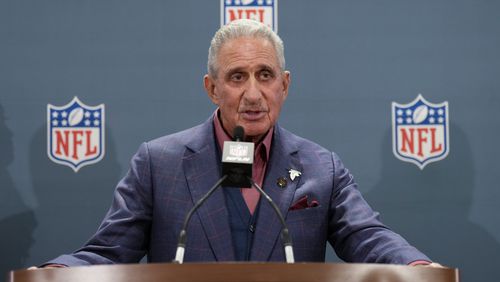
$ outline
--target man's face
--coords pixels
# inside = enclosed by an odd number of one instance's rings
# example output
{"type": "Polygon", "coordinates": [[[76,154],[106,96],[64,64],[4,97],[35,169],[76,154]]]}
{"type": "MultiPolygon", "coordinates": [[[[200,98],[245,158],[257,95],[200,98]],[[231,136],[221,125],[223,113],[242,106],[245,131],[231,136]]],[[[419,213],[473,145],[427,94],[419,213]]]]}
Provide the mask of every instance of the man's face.
{"type": "Polygon", "coordinates": [[[243,126],[248,140],[257,141],[273,126],[278,118],[282,105],[287,96],[290,79],[289,72],[284,72],[280,70],[278,59],[273,45],[267,40],[248,37],[241,37],[227,42],[220,48],[217,60],[217,79],[208,75],[204,76],[204,84],[208,94],[213,103],[219,106],[221,119],[224,129],[231,135],[236,125],[243,126]]]}

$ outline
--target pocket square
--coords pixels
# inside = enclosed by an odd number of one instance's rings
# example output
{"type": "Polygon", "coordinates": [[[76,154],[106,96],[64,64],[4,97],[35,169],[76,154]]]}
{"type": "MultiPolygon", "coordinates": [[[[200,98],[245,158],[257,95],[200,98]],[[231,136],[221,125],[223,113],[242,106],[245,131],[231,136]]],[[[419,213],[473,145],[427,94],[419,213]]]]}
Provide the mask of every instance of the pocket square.
{"type": "Polygon", "coordinates": [[[297,210],[315,207],[319,206],[319,202],[316,200],[311,200],[309,203],[308,198],[308,197],[309,196],[305,195],[293,204],[289,209],[289,211],[297,210]]]}

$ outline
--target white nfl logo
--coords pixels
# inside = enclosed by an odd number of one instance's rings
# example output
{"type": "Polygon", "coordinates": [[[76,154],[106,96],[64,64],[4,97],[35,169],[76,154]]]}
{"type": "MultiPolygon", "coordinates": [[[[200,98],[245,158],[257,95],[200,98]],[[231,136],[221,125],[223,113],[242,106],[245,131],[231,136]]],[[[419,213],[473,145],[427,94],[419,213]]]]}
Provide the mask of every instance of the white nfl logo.
{"type": "Polygon", "coordinates": [[[247,155],[248,153],[248,147],[240,145],[241,144],[238,144],[234,145],[230,145],[230,147],[229,152],[231,156],[238,157],[243,157],[247,155]]]}

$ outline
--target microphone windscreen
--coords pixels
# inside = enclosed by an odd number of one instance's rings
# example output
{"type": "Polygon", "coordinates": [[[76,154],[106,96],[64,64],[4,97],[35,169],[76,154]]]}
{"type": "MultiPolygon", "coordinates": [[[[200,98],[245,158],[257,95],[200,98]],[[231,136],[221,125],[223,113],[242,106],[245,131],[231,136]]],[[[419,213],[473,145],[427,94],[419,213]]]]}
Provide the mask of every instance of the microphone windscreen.
{"type": "Polygon", "coordinates": [[[244,139],[244,128],[241,126],[238,125],[234,128],[233,133],[233,140],[236,141],[243,141],[244,139]]]}

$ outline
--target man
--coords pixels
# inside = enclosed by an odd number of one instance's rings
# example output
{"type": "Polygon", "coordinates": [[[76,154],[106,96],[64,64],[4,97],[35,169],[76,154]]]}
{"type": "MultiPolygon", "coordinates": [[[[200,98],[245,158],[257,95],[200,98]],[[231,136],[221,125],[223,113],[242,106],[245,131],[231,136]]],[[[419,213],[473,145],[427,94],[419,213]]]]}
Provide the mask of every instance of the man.
{"type": "MultiPolygon", "coordinates": [[[[290,74],[285,68],[283,44],[280,38],[263,24],[248,20],[237,20],[221,28],[212,39],[208,60],[208,73],[204,78],[204,85],[210,99],[219,108],[206,122],[193,128],[142,144],[131,162],[130,170],[117,186],[112,205],[98,231],[83,248],[69,255],[64,255],[50,261],[49,265],[72,266],[76,265],[138,262],[146,254],[149,262],[168,262],[174,259],[177,240],[184,217],[191,208],[221,176],[221,150],[223,142],[230,139],[234,129],[238,124],[245,129],[247,141],[255,142],[254,178],[275,201],[285,217],[293,241],[296,261],[324,261],[327,241],[333,246],[339,257],[349,262],[365,262],[407,264],[431,263],[428,258],[378,221],[378,214],[371,209],[362,197],[353,178],[336,155],[314,143],[296,136],[276,124],[282,106],[288,94],[290,74]]],[[[266,202],[260,200],[256,189],[238,189],[224,188],[216,191],[197,212],[188,227],[185,261],[284,261],[284,253],[279,236],[281,227],[273,210],[266,202]]]]}

